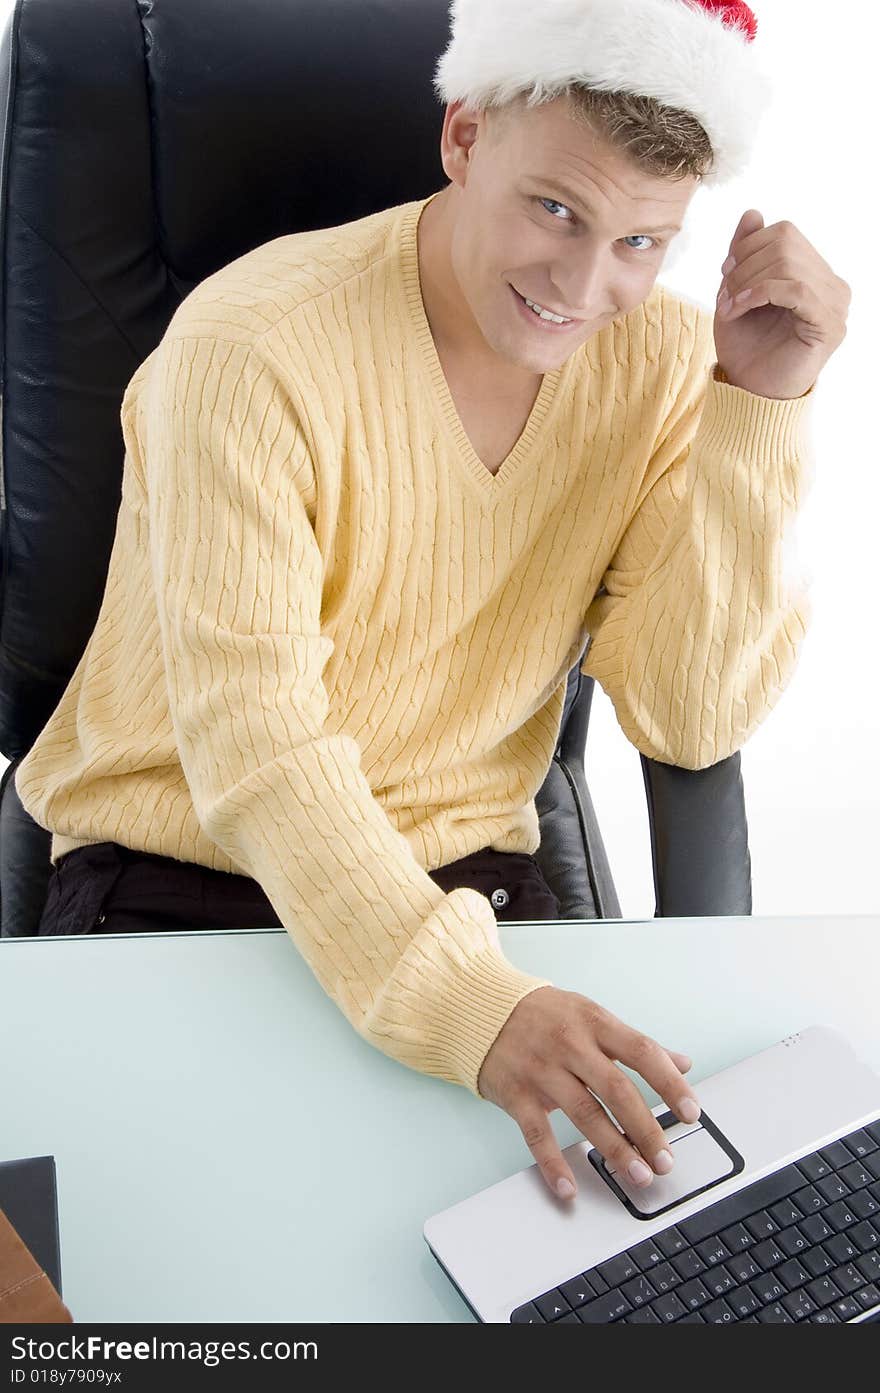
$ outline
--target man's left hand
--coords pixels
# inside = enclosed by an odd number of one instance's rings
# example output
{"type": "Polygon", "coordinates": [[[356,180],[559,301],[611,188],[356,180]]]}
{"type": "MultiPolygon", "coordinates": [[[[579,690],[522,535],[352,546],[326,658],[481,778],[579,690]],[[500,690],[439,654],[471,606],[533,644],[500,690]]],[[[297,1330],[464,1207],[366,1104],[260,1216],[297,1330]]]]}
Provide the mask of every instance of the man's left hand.
{"type": "Polygon", "coordinates": [[[733,239],[716,310],[714,334],[718,362],[731,384],[760,396],[777,399],[793,399],[803,396],[815,383],[826,362],[845,338],[847,316],[852,296],[850,286],[833,272],[827,262],[792,223],[785,221],[765,227],[762,213],[751,208],[742,216],[733,239]],[[725,309],[721,295],[725,289],[731,298],[725,309]]]}

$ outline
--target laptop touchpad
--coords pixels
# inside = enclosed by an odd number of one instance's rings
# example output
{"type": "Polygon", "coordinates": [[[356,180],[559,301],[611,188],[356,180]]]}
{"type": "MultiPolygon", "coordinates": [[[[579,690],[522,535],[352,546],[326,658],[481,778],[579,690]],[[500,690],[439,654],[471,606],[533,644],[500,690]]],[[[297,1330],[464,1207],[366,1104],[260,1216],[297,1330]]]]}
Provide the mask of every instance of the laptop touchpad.
{"type": "Polygon", "coordinates": [[[641,1217],[649,1218],[694,1196],[729,1178],[744,1168],[743,1159],[727,1139],[703,1112],[695,1124],[682,1124],[670,1112],[657,1117],[665,1132],[665,1139],[675,1159],[674,1169],[666,1176],[655,1175],[648,1187],[635,1186],[624,1174],[618,1173],[593,1149],[588,1158],[629,1210],[641,1217]]]}

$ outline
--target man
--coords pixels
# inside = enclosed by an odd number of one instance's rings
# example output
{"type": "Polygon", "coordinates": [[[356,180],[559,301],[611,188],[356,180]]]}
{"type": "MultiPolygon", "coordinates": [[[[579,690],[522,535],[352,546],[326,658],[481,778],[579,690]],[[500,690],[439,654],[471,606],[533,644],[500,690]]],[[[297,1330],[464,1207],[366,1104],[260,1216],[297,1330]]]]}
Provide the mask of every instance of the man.
{"type": "Polygon", "coordinates": [[[686,1057],[663,1048],[591,1001],[518,970],[503,956],[479,857],[509,858],[553,917],[552,894],[535,879],[539,831],[534,799],[553,760],[568,670],[591,635],[583,668],[609,692],[625,735],[648,756],[690,768],[707,767],[738,749],[777,701],[792,673],[808,609],[782,570],[783,527],[805,487],[804,413],[819,371],[842,339],[849,291],[797,230],[748,210],[737,227],[722,274],[737,299],[711,317],[654,284],[695,189],[740,167],[763,92],[749,60],[755,20],[746,6],[670,0],[461,1],[438,81],[447,102],[441,153],[450,186],[429,197],[335,228],[275,239],[209,277],[181,304],[160,344],[132,377],[121,408],[126,457],[117,532],[101,614],[74,678],[15,780],[25,807],[55,836],[43,933],[225,923],[283,924],[327,992],[368,1042],[413,1068],[462,1084],[511,1113],[554,1192],[574,1193],[547,1115],[560,1106],[609,1161],[643,1184],[672,1165],[661,1130],[618,1061],[636,1068],[683,1121],[698,1115],[686,1057]],[[662,95],[693,167],[649,171],[647,152],[577,119],[578,90],[608,89],[611,72],[619,93],[662,95]]]}

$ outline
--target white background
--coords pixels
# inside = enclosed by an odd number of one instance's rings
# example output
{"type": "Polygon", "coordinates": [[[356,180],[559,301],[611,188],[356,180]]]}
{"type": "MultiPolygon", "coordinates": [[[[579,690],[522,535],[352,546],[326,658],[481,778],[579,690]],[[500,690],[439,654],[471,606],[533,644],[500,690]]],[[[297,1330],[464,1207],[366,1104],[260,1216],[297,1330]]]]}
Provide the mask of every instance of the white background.
{"type": "MultiPolygon", "coordinates": [[[[713,312],[723,262],[742,212],[757,207],[767,225],[785,219],[792,221],[854,291],[847,338],[824,370],[809,410],[817,477],[797,523],[798,553],[812,574],[813,620],[791,686],[742,752],[753,874],[754,914],[860,914],[880,911],[876,850],[880,828],[880,729],[877,644],[878,456],[876,433],[875,335],[879,318],[880,228],[873,216],[876,205],[876,55],[880,49],[880,23],[871,0],[850,0],[844,13],[814,0],[755,0],[762,65],[774,80],[774,104],[762,123],[756,152],[748,173],[723,189],[698,191],[689,212],[687,252],[660,280],[713,312]]],[[[639,756],[619,731],[610,701],[597,685],[587,747],[587,774],[625,918],[649,918],[655,913],[649,832],[639,756]]],[[[0,0],[0,19],[5,24],[12,5],[0,0]]]]}

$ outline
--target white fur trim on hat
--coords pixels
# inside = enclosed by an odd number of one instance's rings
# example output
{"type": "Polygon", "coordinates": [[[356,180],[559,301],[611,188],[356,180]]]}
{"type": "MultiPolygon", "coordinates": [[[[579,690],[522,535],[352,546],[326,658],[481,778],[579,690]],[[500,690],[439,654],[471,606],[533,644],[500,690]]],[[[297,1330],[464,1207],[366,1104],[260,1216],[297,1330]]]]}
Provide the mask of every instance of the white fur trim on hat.
{"type": "Polygon", "coordinates": [[[572,83],[652,97],[668,106],[689,112],[699,120],[712,143],[714,166],[701,182],[709,188],[742,174],[749,162],[758,125],[773,96],[771,82],[756,65],[755,44],[742,30],[723,24],[719,15],[687,0],[451,0],[452,39],[437,65],[433,86],[444,103],[462,101],[479,109],[529,93],[530,105],[553,99],[572,83]]]}

